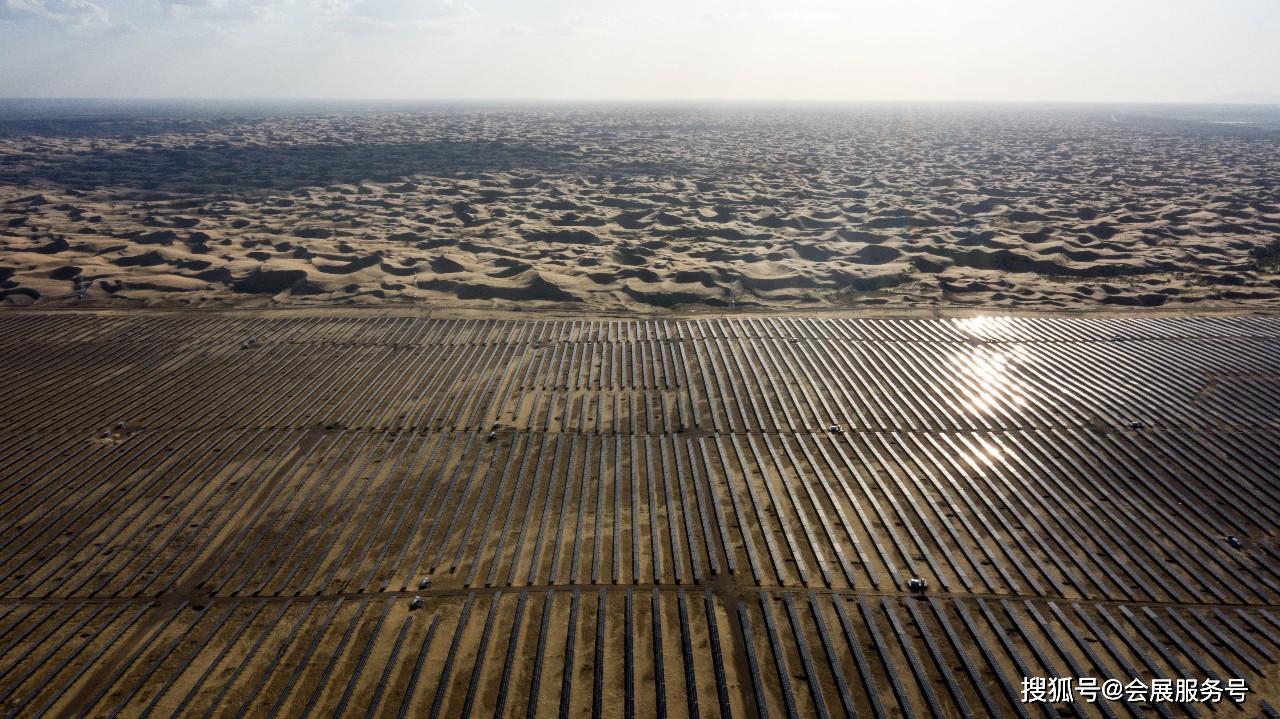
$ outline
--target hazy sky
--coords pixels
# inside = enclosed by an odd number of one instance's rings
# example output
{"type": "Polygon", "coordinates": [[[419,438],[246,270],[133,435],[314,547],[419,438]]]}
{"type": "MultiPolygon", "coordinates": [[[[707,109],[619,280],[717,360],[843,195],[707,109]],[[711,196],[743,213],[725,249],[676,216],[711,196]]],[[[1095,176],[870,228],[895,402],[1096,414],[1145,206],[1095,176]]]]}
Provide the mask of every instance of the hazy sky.
{"type": "Polygon", "coordinates": [[[541,0],[0,0],[0,96],[639,99],[972,100],[1096,101],[1280,101],[1280,0],[541,0]]]}

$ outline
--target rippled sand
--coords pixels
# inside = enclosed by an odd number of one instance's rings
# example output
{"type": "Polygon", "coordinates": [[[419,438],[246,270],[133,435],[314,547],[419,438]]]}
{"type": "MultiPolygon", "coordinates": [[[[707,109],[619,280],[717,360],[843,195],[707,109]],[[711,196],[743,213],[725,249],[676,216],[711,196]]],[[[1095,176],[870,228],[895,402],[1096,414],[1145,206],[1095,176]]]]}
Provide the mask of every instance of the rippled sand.
{"type": "Polygon", "coordinates": [[[202,306],[416,303],[436,307],[626,311],[696,308],[982,307],[1084,309],[1107,305],[1273,307],[1280,305],[1280,132],[1261,127],[1159,119],[1106,109],[865,107],[844,109],[509,110],[295,113],[240,118],[215,114],[0,119],[0,303],[202,306]]]}

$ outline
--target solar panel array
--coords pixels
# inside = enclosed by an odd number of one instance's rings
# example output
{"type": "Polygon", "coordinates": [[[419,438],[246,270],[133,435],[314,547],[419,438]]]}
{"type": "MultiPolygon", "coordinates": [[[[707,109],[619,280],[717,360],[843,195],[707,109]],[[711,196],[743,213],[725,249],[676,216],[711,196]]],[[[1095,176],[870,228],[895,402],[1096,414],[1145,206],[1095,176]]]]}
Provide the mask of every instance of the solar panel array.
{"type": "Polygon", "coordinates": [[[861,319],[757,317],[674,320],[470,320],[320,315],[9,312],[0,321],[0,711],[17,716],[214,715],[1027,716],[1068,711],[1084,716],[1267,715],[1280,696],[1280,317],[861,319]],[[1023,703],[1024,676],[1245,681],[1244,701],[1023,703]],[[922,596],[907,592],[913,576],[929,584],[922,596]]]}

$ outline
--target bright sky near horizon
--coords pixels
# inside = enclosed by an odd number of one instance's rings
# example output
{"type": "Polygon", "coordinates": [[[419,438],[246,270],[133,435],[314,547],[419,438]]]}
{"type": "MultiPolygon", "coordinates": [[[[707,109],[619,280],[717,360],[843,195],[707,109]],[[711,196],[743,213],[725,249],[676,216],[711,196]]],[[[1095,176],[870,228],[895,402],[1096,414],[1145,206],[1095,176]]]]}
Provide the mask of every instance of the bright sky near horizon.
{"type": "Polygon", "coordinates": [[[496,98],[501,99],[724,99],[1194,102],[1280,102],[1280,2],[1274,0],[804,0],[616,0],[0,0],[0,97],[496,98]]]}

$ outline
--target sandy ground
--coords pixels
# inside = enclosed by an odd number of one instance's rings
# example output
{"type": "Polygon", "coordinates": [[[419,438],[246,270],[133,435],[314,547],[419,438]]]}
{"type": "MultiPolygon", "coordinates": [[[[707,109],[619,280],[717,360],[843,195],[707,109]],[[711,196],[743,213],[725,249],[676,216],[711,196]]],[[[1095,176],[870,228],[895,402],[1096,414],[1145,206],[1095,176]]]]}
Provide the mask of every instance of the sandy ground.
{"type": "Polygon", "coordinates": [[[9,304],[204,307],[410,304],[435,308],[623,312],[713,309],[954,308],[1076,310],[1106,307],[1263,308],[1280,306],[1280,209],[1274,191],[1280,172],[1280,132],[1147,118],[1097,109],[945,109],[880,107],[822,111],[739,110],[445,111],[166,117],[0,121],[0,302],[9,304]]]}

